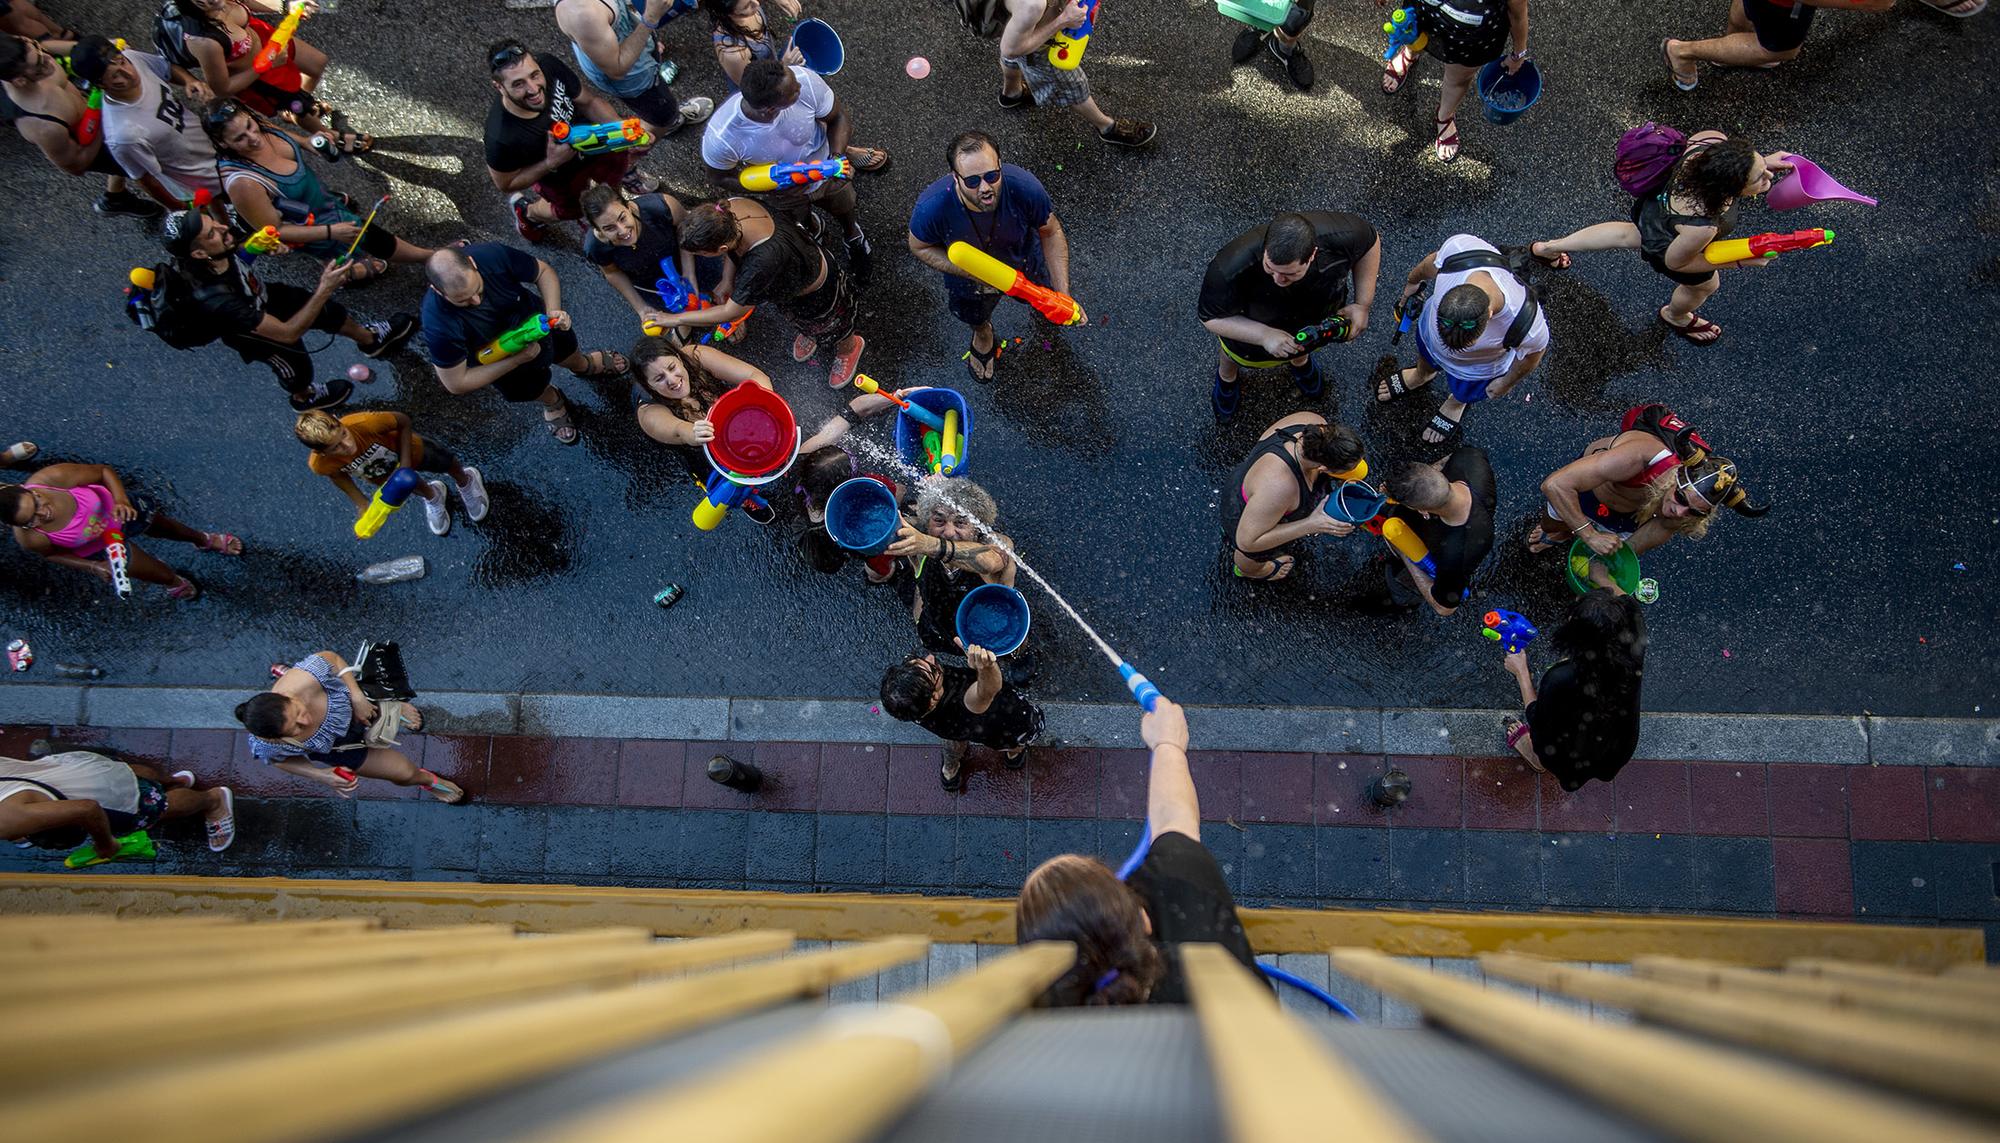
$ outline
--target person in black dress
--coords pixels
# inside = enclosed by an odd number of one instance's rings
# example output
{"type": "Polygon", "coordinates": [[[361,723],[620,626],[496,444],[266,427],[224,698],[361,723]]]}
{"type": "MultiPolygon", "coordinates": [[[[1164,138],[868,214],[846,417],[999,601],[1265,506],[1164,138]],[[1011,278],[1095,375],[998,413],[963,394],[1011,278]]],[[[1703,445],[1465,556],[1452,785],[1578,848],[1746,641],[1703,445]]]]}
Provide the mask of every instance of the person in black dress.
{"type": "Polygon", "coordinates": [[[996,656],[984,647],[959,645],[971,667],[941,666],[933,654],[916,655],[887,669],[880,684],[881,707],[898,720],[914,722],[947,742],[939,777],[945,791],[957,794],[964,789],[963,762],[971,744],[977,744],[1000,752],[1010,769],[1022,769],[1026,765],[1028,747],[1043,732],[1043,711],[1003,678],[996,656]]]}
{"type": "Polygon", "coordinates": [[[1183,710],[1163,697],[1141,722],[1142,737],[1151,749],[1145,858],[1124,882],[1098,859],[1072,853],[1051,858],[1031,872],[1021,890],[1016,917],[1017,943],[1050,940],[1074,942],[1079,952],[1075,965],[1045,991],[1039,1002],[1045,1007],[1189,1002],[1177,946],[1184,943],[1219,943],[1253,973],[1257,965],[1220,863],[1200,841],[1201,814],[1187,756],[1188,728],[1183,710]]]}
{"type": "MultiPolygon", "coordinates": [[[[1416,9],[1419,27],[1426,38],[1425,51],[1445,64],[1435,125],[1434,153],[1439,161],[1449,163],[1458,157],[1460,145],[1455,112],[1482,67],[1499,59],[1511,76],[1527,58],[1528,0],[1405,0],[1404,6],[1416,9]]],[[[1392,95],[1404,86],[1418,56],[1407,44],[1385,63],[1381,90],[1392,95]]]]}
{"type": "Polygon", "coordinates": [[[1566,791],[1575,791],[1591,780],[1610,782],[1631,758],[1638,742],[1641,686],[1647,638],[1646,627],[1638,603],[1615,586],[1605,586],[1581,596],[1552,638],[1563,657],[1542,676],[1539,689],[1533,680],[1524,650],[1505,656],[1505,669],[1516,678],[1525,707],[1526,722],[1509,717],[1505,722],[1508,744],[1537,769],[1553,775],[1566,791]]]}

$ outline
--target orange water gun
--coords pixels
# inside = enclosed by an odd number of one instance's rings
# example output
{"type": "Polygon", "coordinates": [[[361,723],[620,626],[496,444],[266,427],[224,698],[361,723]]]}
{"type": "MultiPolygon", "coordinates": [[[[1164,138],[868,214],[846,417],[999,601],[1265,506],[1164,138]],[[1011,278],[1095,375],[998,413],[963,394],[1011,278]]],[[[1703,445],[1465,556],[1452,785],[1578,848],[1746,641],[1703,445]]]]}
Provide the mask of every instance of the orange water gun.
{"type": "Polygon", "coordinates": [[[305,14],[305,5],[301,2],[293,5],[253,59],[252,64],[253,70],[259,74],[266,73],[289,56],[291,42],[305,14]]]}
{"type": "Polygon", "coordinates": [[[1082,309],[1072,297],[1032,282],[1020,271],[998,260],[979,248],[964,242],[954,242],[948,247],[947,255],[952,264],[986,285],[1032,306],[1046,319],[1055,325],[1074,325],[1082,321],[1082,309]]]}

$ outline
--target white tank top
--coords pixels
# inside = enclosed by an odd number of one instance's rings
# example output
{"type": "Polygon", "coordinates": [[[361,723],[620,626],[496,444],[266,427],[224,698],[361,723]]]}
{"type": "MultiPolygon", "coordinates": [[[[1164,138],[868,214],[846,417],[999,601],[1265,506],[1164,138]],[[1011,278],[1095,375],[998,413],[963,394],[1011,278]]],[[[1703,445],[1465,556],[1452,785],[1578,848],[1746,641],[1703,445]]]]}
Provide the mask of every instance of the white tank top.
{"type": "Polygon", "coordinates": [[[85,750],[48,756],[39,760],[22,760],[0,757],[0,801],[30,791],[47,795],[42,785],[54,788],[68,799],[83,799],[97,802],[106,810],[135,814],[139,807],[139,789],[136,776],[127,765],[85,750]],[[31,779],[42,786],[16,780],[21,778],[31,779]]]}

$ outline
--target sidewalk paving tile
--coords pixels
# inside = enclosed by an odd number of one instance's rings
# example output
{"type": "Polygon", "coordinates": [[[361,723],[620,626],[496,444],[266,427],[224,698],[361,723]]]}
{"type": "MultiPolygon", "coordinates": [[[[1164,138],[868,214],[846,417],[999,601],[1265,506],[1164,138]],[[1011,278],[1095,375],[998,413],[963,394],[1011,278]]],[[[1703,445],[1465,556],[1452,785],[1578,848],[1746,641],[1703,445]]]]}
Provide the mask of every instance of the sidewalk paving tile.
{"type": "Polygon", "coordinates": [[[1594,781],[1588,782],[1576,791],[1565,791],[1554,776],[1539,773],[1540,825],[1544,832],[1608,833],[1615,829],[1618,800],[1613,784],[1594,781]]]}
{"type": "Polygon", "coordinates": [[[168,770],[188,769],[196,775],[198,785],[205,787],[217,784],[226,784],[232,775],[232,762],[239,752],[247,755],[248,746],[239,733],[225,730],[176,730],[171,732],[168,770]]]}
{"type": "Polygon", "coordinates": [[[888,772],[887,809],[893,814],[953,814],[957,812],[956,796],[943,790],[940,783],[940,772],[943,760],[941,744],[934,743],[926,745],[895,745],[891,747],[888,772]]]}
{"type": "Polygon", "coordinates": [[[1201,839],[1222,869],[1225,880],[1233,893],[1241,891],[1245,867],[1246,829],[1222,825],[1204,825],[1201,839]]]}
{"type": "MultiPolygon", "coordinates": [[[[594,824],[606,840],[608,851],[601,868],[587,872],[613,875],[613,884],[634,879],[675,879],[681,876],[683,811],[666,808],[637,807],[594,810],[594,824]]],[[[733,867],[740,873],[741,863],[733,867]]]]}
{"type": "Polygon", "coordinates": [[[1464,765],[1464,786],[1465,824],[1470,829],[1535,830],[1538,824],[1540,775],[1518,756],[1510,757],[1468,758],[1464,765]]]}
{"type": "Polygon", "coordinates": [[[1744,837],[1766,837],[1772,832],[1766,769],[1762,764],[1731,762],[1709,763],[1689,763],[1693,833],[1699,834],[1744,837]]]}
{"type": "Polygon", "coordinates": [[[1102,859],[1108,856],[1097,852],[1098,824],[1094,819],[1066,818],[1046,818],[1037,816],[1027,820],[1028,849],[1026,858],[1029,871],[1052,857],[1067,854],[1075,854],[1102,859]]]}
{"type": "Polygon", "coordinates": [[[1464,824],[1463,761],[1457,757],[1390,757],[1390,763],[1409,773],[1413,789],[1407,800],[1387,811],[1391,824],[1395,829],[1413,828],[1460,829],[1464,824]]]}
{"type": "MultiPolygon", "coordinates": [[[[356,866],[408,869],[416,862],[419,806],[415,802],[357,800],[349,858],[356,866]]],[[[243,804],[238,802],[239,828],[243,820],[243,804]]],[[[547,811],[536,816],[547,818],[547,811]]]]}
{"type": "Polygon", "coordinates": [[[414,819],[418,832],[418,844],[414,867],[447,870],[477,871],[481,859],[483,829],[487,813],[496,807],[481,805],[446,805],[430,800],[420,802],[414,819]]]}
{"type": "Polygon", "coordinates": [[[1944,841],[2000,842],[2000,770],[1933,767],[1928,770],[1931,833],[1944,841]]]}
{"type": "Polygon", "coordinates": [[[883,881],[890,883],[949,888],[957,884],[957,820],[955,815],[921,814],[890,814],[887,819],[886,852],[883,881]]]}
{"type": "Polygon", "coordinates": [[[878,886],[884,883],[886,828],[888,819],[883,814],[823,813],[819,814],[815,835],[815,881],[820,884],[852,884],[878,886]]]}
{"type": "Polygon", "coordinates": [[[1687,833],[1691,827],[1691,806],[1688,764],[1684,762],[1654,761],[1632,761],[1619,772],[1613,786],[1617,815],[1617,827],[1620,833],[1687,833]]]}
{"type": "Polygon", "coordinates": [[[611,812],[601,807],[579,806],[553,806],[546,809],[544,873],[570,878],[589,876],[609,876],[614,842],[611,812]]]}
{"type": "Polygon", "coordinates": [[[1318,826],[1317,830],[1315,896],[1327,900],[1386,900],[1392,898],[1389,829],[1381,826],[1318,826]]]}
{"type": "Polygon", "coordinates": [[[1245,823],[1260,822],[1309,824],[1313,821],[1314,807],[1315,755],[1302,753],[1243,753],[1241,757],[1241,821],[1245,823]]]}
{"type": "Polygon", "coordinates": [[[460,786],[475,800],[486,800],[492,796],[492,788],[498,784],[491,779],[490,758],[496,743],[520,741],[516,739],[493,739],[486,736],[469,736],[432,734],[425,736],[423,751],[419,764],[433,773],[460,786]]]}
{"type": "Polygon", "coordinates": [[[686,880],[700,879],[743,880],[747,862],[749,822],[757,814],[738,810],[661,810],[624,810],[619,813],[638,815],[672,815],[678,817],[679,847],[674,862],[664,875],[686,880]]]}
{"type": "Polygon", "coordinates": [[[1204,822],[1221,822],[1227,820],[1241,820],[1243,793],[1243,755],[1233,752],[1196,750],[1189,755],[1190,768],[1199,797],[1201,816],[1204,822]]]}
{"type": "Polygon", "coordinates": [[[1887,718],[1871,716],[1868,720],[1872,758],[1879,764],[2000,766],[2000,719],[1887,718]]]}
{"type": "Polygon", "coordinates": [[[821,746],[818,810],[822,811],[886,813],[890,746],[881,743],[851,744],[826,743],[821,746]]]}
{"type": "Polygon", "coordinates": [[[71,725],[84,719],[84,688],[70,685],[30,684],[11,682],[0,689],[0,722],[10,725],[44,727],[54,724],[71,725]]]}
{"type": "MultiPolygon", "coordinates": [[[[1316,897],[1315,828],[1307,825],[1249,823],[1243,829],[1240,890],[1245,896],[1308,898],[1316,897]]],[[[1204,828],[1204,840],[1211,833],[1234,833],[1226,826],[1204,828]]]]}
{"type": "Polygon", "coordinates": [[[1776,911],[1781,915],[1824,916],[1850,918],[1855,914],[1853,877],[1848,843],[1845,839],[1777,837],[1772,839],[1776,911]]]}
{"type": "Polygon", "coordinates": [[[144,729],[88,726],[56,726],[51,728],[50,737],[57,741],[101,750],[127,760],[163,767],[170,757],[170,731],[165,729],[144,729]]]}
{"type": "Polygon", "coordinates": [[[972,888],[985,888],[1018,891],[1029,869],[1027,859],[1029,847],[1027,820],[1022,816],[985,816],[963,813],[957,819],[956,884],[972,888]]]}
{"type": "Polygon", "coordinates": [[[1145,834],[1146,824],[1143,819],[1117,820],[1100,818],[1098,822],[1098,837],[1096,854],[1115,871],[1135,852],[1145,834]]]}
{"type": "Polygon", "coordinates": [[[1314,758],[1314,822],[1320,826],[1348,826],[1383,827],[1389,825],[1386,813],[1371,801],[1367,792],[1370,783],[1388,768],[1384,759],[1374,755],[1316,754],[1314,758]]]}
{"type": "Polygon", "coordinates": [[[346,864],[351,860],[351,844],[355,830],[356,804],[353,800],[334,799],[292,800],[286,811],[281,844],[286,862],[309,866],[330,866],[346,864]]]}
{"type": "Polygon", "coordinates": [[[818,786],[821,761],[821,745],[815,742],[761,742],[756,744],[749,759],[764,775],[754,808],[762,810],[797,811],[813,811],[818,808],[819,798],[818,786]]]}
{"type": "Polygon", "coordinates": [[[1027,768],[1029,786],[1028,813],[1031,818],[1092,818],[1097,812],[1099,766],[1098,750],[1092,748],[1038,748],[1031,750],[1027,768]]]}
{"type": "Polygon", "coordinates": [[[1928,846],[1936,876],[1940,919],[1959,920],[2000,921],[2000,844],[1960,843],[1944,843],[1928,846]]]}
{"type": "Polygon", "coordinates": [[[1935,919],[1938,915],[1938,892],[1935,859],[1924,843],[1883,841],[1855,841],[1851,847],[1855,908],[1858,915],[1887,919],[1900,918],[1935,919]]]}
{"type": "Polygon", "coordinates": [[[975,747],[969,752],[964,771],[964,790],[957,798],[957,812],[963,815],[984,815],[1024,818],[1028,807],[1028,789],[1026,768],[1016,770],[1008,768],[999,753],[975,747]]]}
{"type": "Polygon", "coordinates": [[[1705,837],[1692,839],[1695,893],[1693,907],[1696,911],[1768,914],[1776,909],[1772,841],[1767,838],[1735,837],[1705,837]]]}
{"type": "Polygon", "coordinates": [[[1926,770],[1916,766],[1884,766],[1880,767],[1855,767],[1848,780],[1849,836],[1855,840],[1920,841],[1929,839],[1931,835],[1926,789],[1926,770]]]}
{"type": "Polygon", "coordinates": [[[1847,838],[1849,829],[1847,796],[1848,782],[1858,768],[1833,765],[1773,763],[1766,768],[1773,836],[1847,838]]]}
{"type": "Polygon", "coordinates": [[[1558,833],[1544,836],[1541,848],[1543,889],[1549,908],[1607,908],[1618,901],[1616,857],[1612,840],[1601,833],[1558,833]]]}
{"type": "Polygon", "coordinates": [[[750,815],[746,840],[745,878],[760,881],[810,884],[814,880],[817,815],[808,813],[759,813],[750,815]]]}
{"type": "Polygon", "coordinates": [[[1472,830],[1464,832],[1466,883],[1466,900],[1470,903],[1536,907],[1542,904],[1541,835],[1534,832],[1472,830]]]}
{"type": "Polygon", "coordinates": [[[499,737],[492,739],[486,802],[576,805],[614,805],[617,793],[618,739],[600,738],[499,737]]]}
{"type": "Polygon", "coordinates": [[[1464,863],[1464,834],[1457,829],[1429,829],[1411,828],[1398,824],[1390,830],[1392,900],[1450,903],[1463,901],[1465,892],[1464,863]]]}
{"type": "Polygon", "coordinates": [[[235,838],[225,857],[234,864],[255,865],[281,864],[291,858],[286,846],[289,814],[292,807],[302,803],[294,799],[248,798],[237,797],[235,807],[237,829],[235,838]]]}
{"type": "Polygon", "coordinates": [[[623,739],[619,746],[618,779],[616,798],[618,805],[636,807],[678,807],[682,800],[686,743],[674,741],[623,739]]]}
{"type": "Polygon", "coordinates": [[[484,812],[478,846],[477,866],[482,874],[492,873],[506,875],[539,873],[544,869],[547,818],[538,807],[499,805],[488,805],[483,807],[443,806],[437,807],[448,813],[462,813],[469,809],[482,808],[484,812]]]}
{"type": "Polygon", "coordinates": [[[1149,753],[1143,750],[1121,749],[1099,749],[1097,753],[1099,772],[1097,816],[1104,819],[1129,819],[1144,818],[1146,811],[1149,753]]]}
{"type": "Polygon", "coordinates": [[[1686,912],[1694,908],[1695,884],[1692,856],[1692,838],[1648,833],[1621,833],[1612,841],[1618,879],[1615,903],[1619,908],[1640,911],[1686,912]]]}

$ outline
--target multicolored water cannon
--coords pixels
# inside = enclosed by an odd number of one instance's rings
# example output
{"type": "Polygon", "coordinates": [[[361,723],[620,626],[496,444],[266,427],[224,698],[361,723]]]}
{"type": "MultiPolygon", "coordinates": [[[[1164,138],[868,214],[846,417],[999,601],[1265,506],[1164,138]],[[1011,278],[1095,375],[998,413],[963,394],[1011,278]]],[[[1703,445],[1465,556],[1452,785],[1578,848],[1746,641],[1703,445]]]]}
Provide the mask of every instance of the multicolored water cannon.
{"type": "Polygon", "coordinates": [[[130,576],[129,566],[130,550],[122,531],[114,525],[106,529],[103,535],[105,546],[103,550],[115,595],[122,600],[130,599],[133,593],[133,586],[130,576]]]}
{"type": "Polygon", "coordinates": [[[1414,54],[1425,50],[1428,43],[1428,35],[1420,29],[1417,11],[1413,5],[1396,9],[1382,28],[1388,39],[1383,58],[1385,62],[1392,61],[1399,50],[1406,47],[1414,54]]]}
{"type": "Polygon", "coordinates": [[[1344,315],[1335,314],[1314,325],[1298,331],[1293,335],[1300,353],[1310,353],[1329,344],[1347,341],[1349,337],[1350,323],[1344,315]]]}
{"type": "Polygon", "coordinates": [[[831,179],[850,179],[853,174],[853,162],[845,156],[825,160],[757,165],[744,168],[738,175],[739,184],[746,190],[759,193],[769,192],[794,186],[803,186],[831,179]]]}
{"type": "MultiPolygon", "coordinates": [[[[660,261],[662,277],[656,281],[655,288],[662,298],[663,308],[673,315],[710,308],[716,304],[682,275],[671,256],[660,261]]],[[[736,320],[717,324],[700,338],[702,345],[732,337],[755,309],[736,320]]],[[[641,327],[648,336],[663,336],[668,328],[651,322],[644,322],[641,327]]]]}
{"type": "Polygon", "coordinates": [[[368,506],[354,524],[353,529],[357,538],[368,539],[376,535],[391,514],[399,510],[422,485],[422,478],[411,468],[397,468],[375,491],[368,506]]]}
{"type": "Polygon", "coordinates": [[[287,252],[291,249],[282,239],[276,226],[267,225],[245,239],[242,244],[243,251],[252,255],[263,255],[287,252]]]}
{"type": "Polygon", "coordinates": [[[552,327],[546,315],[539,314],[528,319],[518,326],[500,335],[497,339],[481,349],[476,357],[478,364],[487,365],[500,361],[547,337],[552,327]]]}
{"type": "Polygon", "coordinates": [[[1072,70],[1080,66],[1099,12],[1101,0],[1083,0],[1087,13],[1085,21],[1078,27],[1057,32],[1047,48],[1047,57],[1051,65],[1061,70],[1072,70]]]}
{"type": "Polygon", "coordinates": [[[755,490],[781,478],[796,460],[803,437],[793,413],[785,401],[774,392],[752,382],[743,382],[719,397],[707,416],[715,435],[703,446],[713,470],[706,484],[704,499],[693,509],[692,520],[701,531],[713,531],[732,508],[740,504],[764,504],[755,490]]]}
{"type": "Polygon", "coordinates": [[[1427,546],[1401,518],[1392,516],[1382,522],[1381,533],[1386,542],[1396,551],[1430,576],[1435,577],[1437,573],[1435,562],[1429,556],[1427,546]]]}
{"type": "Polygon", "coordinates": [[[76,126],[73,136],[75,142],[82,147],[89,147],[101,138],[103,113],[103,90],[94,84],[89,86],[86,101],[86,111],[76,126]]]}
{"type": "Polygon", "coordinates": [[[289,56],[291,42],[306,14],[304,3],[295,3],[274,30],[252,61],[253,70],[260,75],[269,71],[289,56]]]}
{"type": "Polygon", "coordinates": [[[1773,258],[1782,253],[1794,252],[1831,244],[1835,236],[1831,229],[1803,229],[1788,233],[1772,232],[1736,239],[1723,239],[1712,242],[1704,248],[1704,257],[1711,265],[1729,265],[1754,258],[1773,258]]]}
{"type": "Polygon", "coordinates": [[[880,396],[897,406],[900,410],[927,425],[942,432],[946,426],[943,417],[892,392],[882,388],[877,380],[865,374],[860,374],[854,381],[855,388],[865,393],[880,396]]]}
{"type": "Polygon", "coordinates": [[[582,155],[599,155],[652,145],[654,139],[638,118],[630,118],[622,120],[596,124],[552,123],[550,130],[551,137],[582,155]]]}
{"type": "Polygon", "coordinates": [[[952,242],[948,248],[947,255],[952,264],[986,285],[1032,306],[1046,319],[1055,325],[1073,325],[1082,322],[1082,309],[1072,297],[1032,282],[1019,270],[1002,262],[975,246],[964,242],[952,242]]]}
{"type": "Polygon", "coordinates": [[[1520,652],[1539,635],[1539,630],[1520,613],[1497,608],[1486,611],[1482,618],[1482,636],[1501,643],[1506,654],[1512,654],[1520,652]]]}

